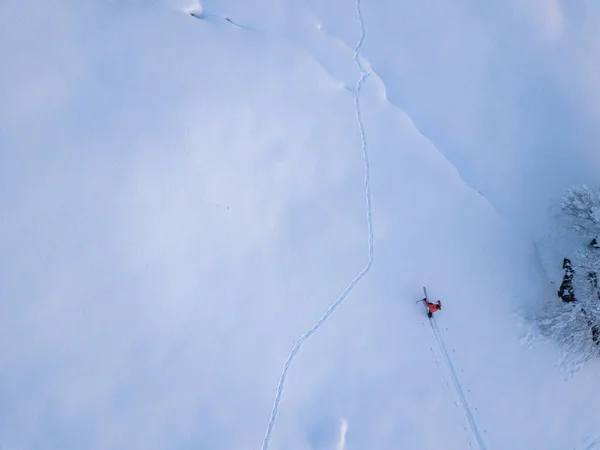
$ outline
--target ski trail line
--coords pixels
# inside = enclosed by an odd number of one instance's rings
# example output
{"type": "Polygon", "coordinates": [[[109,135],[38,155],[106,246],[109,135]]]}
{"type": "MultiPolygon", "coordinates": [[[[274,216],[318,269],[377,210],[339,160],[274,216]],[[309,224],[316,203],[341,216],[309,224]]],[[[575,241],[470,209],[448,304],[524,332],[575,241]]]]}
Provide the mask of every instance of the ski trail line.
{"type": "Polygon", "coordinates": [[[365,35],[365,28],[361,8],[361,0],[356,0],[356,10],[360,28],[360,37],[355,47],[354,54],[354,59],[360,75],[354,94],[354,105],[361,141],[361,146],[364,163],[364,179],[366,206],[366,218],[368,233],[368,260],[366,265],[348,285],[338,298],[329,307],[317,322],[307,331],[296,340],[290,353],[284,363],[282,372],[280,376],[272,409],[262,445],[262,450],[268,450],[269,445],[275,421],[277,417],[282,394],[289,369],[296,355],[305,341],[315,334],[336,309],[341,305],[348,295],[361,280],[371,269],[374,259],[374,237],[372,220],[370,166],[367,142],[361,112],[359,98],[362,87],[369,74],[365,69],[360,60],[360,51],[365,35]]]}
{"type": "Polygon", "coordinates": [[[432,330],[446,364],[448,371],[450,374],[456,393],[458,396],[464,413],[472,435],[479,450],[485,450],[486,448],[480,434],[474,417],[472,413],[467,400],[457,376],[451,359],[446,349],[443,341],[439,333],[439,330],[433,317],[430,321],[432,330]]]}

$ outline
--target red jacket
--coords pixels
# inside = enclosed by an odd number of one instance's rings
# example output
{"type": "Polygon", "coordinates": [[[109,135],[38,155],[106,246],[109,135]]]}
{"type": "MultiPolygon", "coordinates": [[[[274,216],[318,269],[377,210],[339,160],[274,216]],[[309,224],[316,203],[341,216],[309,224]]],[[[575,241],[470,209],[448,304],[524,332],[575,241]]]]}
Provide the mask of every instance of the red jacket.
{"type": "Polygon", "coordinates": [[[441,301],[437,300],[439,301],[436,303],[431,303],[426,300],[425,299],[425,304],[431,313],[434,313],[441,309],[442,305],[441,306],[441,301]]]}

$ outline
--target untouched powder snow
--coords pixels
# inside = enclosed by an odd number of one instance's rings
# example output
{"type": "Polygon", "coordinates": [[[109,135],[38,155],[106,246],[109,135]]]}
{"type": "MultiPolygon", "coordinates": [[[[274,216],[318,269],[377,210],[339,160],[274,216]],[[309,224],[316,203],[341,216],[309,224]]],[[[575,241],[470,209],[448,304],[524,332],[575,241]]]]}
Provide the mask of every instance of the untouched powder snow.
{"type": "Polygon", "coordinates": [[[509,1],[505,8],[437,0],[430,10],[417,1],[392,6],[381,0],[361,1],[363,29],[354,2],[206,0],[202,2],[160,1],[33,2],[27,9],[13,0],[0,4],[0,51],[7,63],[0,73],[0,198],[2,202],[0,294],[0,448],[253,449],[326,450],[377,449],[600,449],[600,362],[574,370],[556,366],[559,350],[535,340],[530,321],[545,301],[556,300],[551,256],[561,245],[546,241],[542,260],[534,243],[546,232],[543,215],[550,199],[575,182],[596,183],[598,99],[595,92],[594,42],[600,42],[587,2],[565,9],[553,2],[509,1]],[[445,306],[430,324],[419,303],[423,286],[445,306]],[[566,122],[565,100],[578,116],[566,122]]]}

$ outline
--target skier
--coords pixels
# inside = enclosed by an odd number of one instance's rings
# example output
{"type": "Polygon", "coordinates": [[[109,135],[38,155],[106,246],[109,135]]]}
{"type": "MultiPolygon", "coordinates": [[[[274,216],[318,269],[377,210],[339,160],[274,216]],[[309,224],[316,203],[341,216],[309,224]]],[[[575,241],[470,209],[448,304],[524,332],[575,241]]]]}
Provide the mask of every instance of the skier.
{"type": "Polygon", "coordinates": [[[432,318],[433,313],[437,312],[437,311],[442,309],[442,306],[441,301],[438,300],[437,303],[430,303],[427,299],[427,298],[422,299],[422,301],[426,304],[424,305],[428,308],[428,312],[427,314],[429,318],[432,318]]]}

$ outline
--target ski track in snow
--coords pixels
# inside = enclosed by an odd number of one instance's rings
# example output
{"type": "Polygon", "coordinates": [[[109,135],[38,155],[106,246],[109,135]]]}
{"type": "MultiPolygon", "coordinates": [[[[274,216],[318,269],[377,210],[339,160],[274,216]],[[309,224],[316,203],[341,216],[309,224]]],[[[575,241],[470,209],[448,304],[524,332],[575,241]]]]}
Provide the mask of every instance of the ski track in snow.
{"type": "MultiPolygon", "coordinates": [[[[431,318],[430,323],[433,333],[445,362],[457,395],[460,402],[473,438],[479,450],[484,450],[486,449],[478,429],[476,421],[472,413],[461,384],[458,379],[454,366],[448,353],[434,318],[431,318]]],[[[472,441],[468,443],[472,448],[472,441]]]]}
{"type": "Polygon", "coordinates": [[[371,269],[374,258],[373,230],[372,221],[370,168],[367,141],[362,118],[359,100],[361,89],[369,74],[365,69],[360,60],[360,52],[365,36],[365,28],[361,8],[361,0],[356,0],[356,10],[360,28],[360,36],[354,51],[354,59],[360,75],[354,94],[355,111],[361,140],[361,144],[364,162],[364,176],[367,226],[368,230],[368,262],[359,274],[353,279],[342,293],[313,326],[296,340],[292,349],[284,364],[282,372],[279,379],[275,398],[262,446],[262,450],[268,449],[275,422],[279,408],[282,394],[290,366],[304,342],[317,332],[334,311],[341,305],[348,295],[361,280],[371,269]]]}
{"type": "Polygon", "coordinates": [[[585,446],[584,450],[596,450],[600,449],[600,437],[592,441],[589,440],[589,438],[586,439],[585,446]]]}

